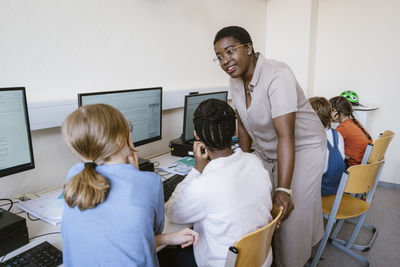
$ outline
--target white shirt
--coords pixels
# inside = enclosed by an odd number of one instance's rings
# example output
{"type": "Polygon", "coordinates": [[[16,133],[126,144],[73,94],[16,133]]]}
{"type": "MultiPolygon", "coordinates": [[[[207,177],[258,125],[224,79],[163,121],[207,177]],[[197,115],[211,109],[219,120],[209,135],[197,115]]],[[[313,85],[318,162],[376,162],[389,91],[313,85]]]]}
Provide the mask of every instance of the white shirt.
{"type": "Polygon", "coordinates": [[[194,248],[194,255],[198,266],[224,266],[228,250],[239,238],[269,223],[273,219],[269,212],[272,208],[271,191],[271,184],[269,174],[264,168],[260,159],[255,154],[245,153],[238,149],[235,153],[227,157],[223,157],[212,160],[204,169],[201,174],[194,168],[176,188],[166,205],[166,214],[170,221],[182,224],[193,223],[195,231],[199,233],[199,243],[194,248]]]}
{"type": "MultiPolygon", "coordinates": [[[[338,132],[337,131],[338,137],[338,148],[342,156],[342,157],[344,161],[345,156],[344,151],[344,141],[342,135],[338,132]]],[[[330,143],[333,148],[334,146],[333,138],[332,131],[332,130],[326,128],[326,134],[328,142],[330,143]]],[[[329,155],[329,151],[327,147],[326,162],[325,167],[323,173],[324,173],[327,171],[328,167],[329,155]]]]}

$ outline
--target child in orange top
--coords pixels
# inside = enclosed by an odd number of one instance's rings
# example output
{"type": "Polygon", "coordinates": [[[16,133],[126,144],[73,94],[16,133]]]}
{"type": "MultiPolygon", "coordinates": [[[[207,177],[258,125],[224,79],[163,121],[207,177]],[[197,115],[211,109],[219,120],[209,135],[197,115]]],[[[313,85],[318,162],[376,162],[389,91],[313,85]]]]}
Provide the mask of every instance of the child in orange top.
{"type": "Polygon", "coordinates": [[[336,129],[342,136],[344,140],[345,149],[345,153],[348,158],[347,164],[349,167],[351,166],[360,164],[364,154],[367,145],[373,141],[369,134],[359,121],[355,119],[353,113],[352,104],[346,98],[341,96],[337,96],[332,98],[329,100],[332,106],[332,120],[340,124],[336,129]]]}

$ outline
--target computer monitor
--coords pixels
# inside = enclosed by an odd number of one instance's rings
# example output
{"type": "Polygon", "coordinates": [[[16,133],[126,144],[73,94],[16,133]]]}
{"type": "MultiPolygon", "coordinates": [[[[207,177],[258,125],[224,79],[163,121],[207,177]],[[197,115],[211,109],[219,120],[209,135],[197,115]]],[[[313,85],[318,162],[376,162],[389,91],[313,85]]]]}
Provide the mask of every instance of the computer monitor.
{"type": "Polygon", "coordinates": [[[200,103],[208,99],[218,99],[226,102],[227,100],[228,91],[223,91],[219,92],[216,92],[200,94],[191,94],[185,96],[184,111],[183,138],[185,142],[190,142],[194,140],[194,128],[193,119],[194,111],[196,110],[200,103]]]}
{"type": "Polygon", "coordinates": [[[108,104],[118,109],[125,117],[129,121],[133,123],[133,131],[132,140],[135,146],[143,145],[161,139],[162,127],[162,122],[161,118],[162,114],[162,87],[151,88],[135,89],[114,91],[86,93],[78,94],[78,106],[101,103],[108,104]]]}
{"type": "Polygon", "coordinates": [[[0,136],[0,177],[35,168],[34,161],[30,129],[25,89],[24,87],[19,87],[17,88],[0,88],[0,123],[1,127],[0,136]]]}

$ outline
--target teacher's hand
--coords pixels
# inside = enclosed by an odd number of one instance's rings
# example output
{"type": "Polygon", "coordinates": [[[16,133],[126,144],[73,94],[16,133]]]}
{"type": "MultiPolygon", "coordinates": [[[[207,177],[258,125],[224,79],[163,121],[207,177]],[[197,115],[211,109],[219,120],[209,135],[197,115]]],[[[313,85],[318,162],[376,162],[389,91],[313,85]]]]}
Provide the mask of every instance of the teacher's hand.
{"type": "Polygon", "coordinates": [[[286,193],[282,191],[276,191],[274,197],[274,202],[279,208],[283,210],[283,213],[278,222],[276,227],[277,229],[279,228],[281,223],[289,217],[294,208],[294,205],[289,194],[286,193]]]}

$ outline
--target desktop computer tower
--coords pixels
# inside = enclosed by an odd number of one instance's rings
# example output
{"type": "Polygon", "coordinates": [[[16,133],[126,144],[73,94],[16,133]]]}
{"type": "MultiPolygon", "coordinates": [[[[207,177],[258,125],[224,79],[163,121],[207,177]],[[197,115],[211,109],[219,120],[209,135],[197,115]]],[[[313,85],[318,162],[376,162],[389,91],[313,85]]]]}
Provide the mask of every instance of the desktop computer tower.
{"type": "Polygon", "coordinates": [[[193,144],[191,143],[186,143],[183,139],[179,138],[170,142],[171,154],[171,155],[180,157],[191,156],[193,157],[193,144]]]}
{"type": "Polygon", "coordinates": [[[0,208],[0,256],[6,255],[8,253],[24,245],[29,243],[29,237],[25,218],[19,216],[0,208]]]}
{"type": "Polygon", "coordinates": [[[154,172],[154,163],[153,163],[149,161],[150,162],[144,163],[139,165],[139,170],[142,171],[147,171],[154,172]]]}
{"type": "Polygon", "coordinates": [[[148,159],[144,159],[139,157],[138,159],[139,169],[141,171],[149,171],[154,172],[154,163],[150,162],[148,159]]]}

